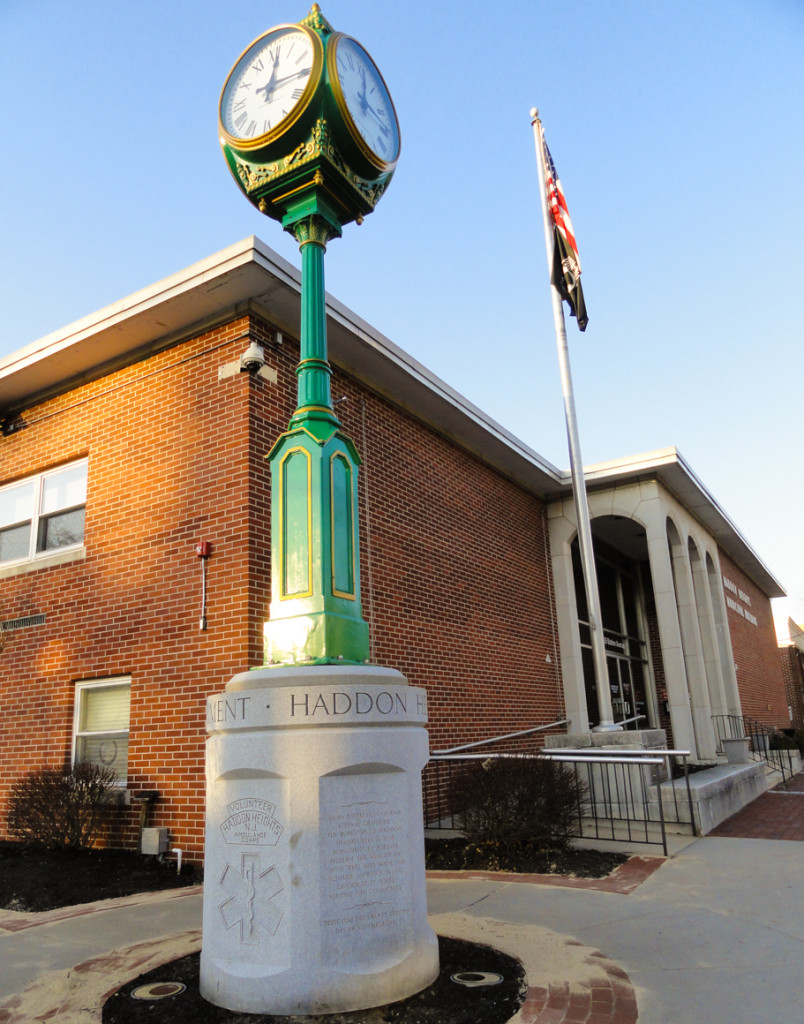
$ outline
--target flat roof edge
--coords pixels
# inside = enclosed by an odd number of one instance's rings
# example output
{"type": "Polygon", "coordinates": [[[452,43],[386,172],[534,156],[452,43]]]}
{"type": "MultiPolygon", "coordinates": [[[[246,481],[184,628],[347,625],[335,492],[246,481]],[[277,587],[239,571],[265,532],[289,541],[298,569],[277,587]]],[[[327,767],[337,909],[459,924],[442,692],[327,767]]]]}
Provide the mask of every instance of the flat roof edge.
{"type": "Polygon", "coordinates": [[[121,320],[128,319],[140,311],[160,304],[173,295],[190,290],[205,281],[214,279],[226,270],[249,263],[256,251],[264,261],[269,253],[275,258],[271,262],[279,272],[286,275],[294,269],[277,254],[271,252],[253,235],[216,253],[69,324],[0,359],[0,379],[32,363],[56,354],[86,337],[121,320]]]}
{"type": "MultiPolygon", "coordinates": [[[[656,477],[677,499],[714,537],[726,553],[740,565],[769,598],[786,597],[786,592],[779,581],[764,563],[720,504],[702,482],[683,455],[674,446],[585,467],[585,478],[590,489],[629,483],[646,476],[656,477]]],[[[563,477],[564,491],[571,482],[566,472],[563,477]]]]}

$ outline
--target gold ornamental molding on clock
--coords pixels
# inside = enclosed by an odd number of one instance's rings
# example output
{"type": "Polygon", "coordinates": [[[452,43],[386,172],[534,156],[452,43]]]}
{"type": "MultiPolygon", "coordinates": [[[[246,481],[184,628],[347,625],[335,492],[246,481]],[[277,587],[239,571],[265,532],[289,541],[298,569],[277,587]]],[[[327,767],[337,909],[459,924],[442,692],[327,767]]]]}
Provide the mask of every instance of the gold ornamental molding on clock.
{"type": "MultiPolygon", "coordinates": [[[[312,243],[321,245],[325,247],[332,238],[340,236],[334,227],[317,215],[314,214],[306,218],[296,221],[294,225],[294,235],[300,247],[305,244],[312,243]]],[[[301,362],[310,362],[306,360],[301,362]]]]}
{"type": "Polygon", "coordinates": [[[300,24],[313,29],[321,33],[332,34],[334,30],[322,13],[318,3],[314,3],[309,13],[300,23],[300,24]]]}
{"type": "MultiPolygon", "coordinates": [[[[259,211],[270,215],[269,202],[264,193],[273,183],[287,178],[290,170],[311,166],[319,169],[324,160],[328,165],[329,175],[340,174],[344,180],[358,195],[361,207],[367,202],[373,210],[382,195],[389,180],[387,176],[378,181],[368,180],[358,175],[350,168],[333,142],[325,120],[320,117],[316,122],[311,136],[279,161],[266,164],[255,163],[232,151],[228,159],[233,172],[236,176],[243,192],[250,198],[255,197],[259,211]]],[[[343,186],[342,182],[340,189],[328,189],[341,203],[343,186]]],[[[366,211],[362,209],[354,219],[359,222],[366,211]]],[[[322,173],[317,183],[323,184],[325,180],[322,173]]]]}

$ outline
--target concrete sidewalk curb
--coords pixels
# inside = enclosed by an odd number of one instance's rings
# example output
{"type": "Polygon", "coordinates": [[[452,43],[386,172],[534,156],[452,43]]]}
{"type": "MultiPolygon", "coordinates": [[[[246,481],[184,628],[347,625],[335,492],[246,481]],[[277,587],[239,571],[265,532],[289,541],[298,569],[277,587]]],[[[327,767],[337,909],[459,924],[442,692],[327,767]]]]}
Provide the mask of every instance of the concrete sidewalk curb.
{"type": "Polygon", "coordinates": [[[597,891],[623,895],[630,894],[668,861],[664,857],[654,857],[632,856],[629,860],[618,866],[610,875],[600,878],[591,878],[553,874],[531,874],[500,871],[449,870],[427,871],[427,878],[434,881],[445,880],[493,880],[501,882],[521,883],[597,891]]]}

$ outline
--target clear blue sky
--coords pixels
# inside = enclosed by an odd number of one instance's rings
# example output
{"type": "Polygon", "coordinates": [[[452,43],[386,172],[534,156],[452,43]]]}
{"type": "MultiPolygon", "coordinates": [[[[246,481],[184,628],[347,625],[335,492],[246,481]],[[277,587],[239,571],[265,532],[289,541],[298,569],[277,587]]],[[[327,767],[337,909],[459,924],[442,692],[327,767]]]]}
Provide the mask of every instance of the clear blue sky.
{"type": "MultiPolygon", "coordinates": [[[[588,0],[383,4],[344,0],[322,0],[322,11],[335,28],[360,38],[384,72],[402,125],[402,153],[396,176],[376,212],[327,249],[327,289],[552,462],[566,468],[568,461],[528,110],[539,106],[578,236],[590,323],[585,335],[568,325],[584,458],[588,464],[675,444],[792,597],[783,611],[804,622],[801,326],[804,153],[804,6],[800,0],[588,0]]],[[[5,97],[0,188],[2,239],[0,266],[0,357],[253,233],[298,265],[294,241],[249,205],[231,180],[217,144],[217,105],[224,78],[246,44],[273,25],[302,19],[310,5],[279,2],[246,5],[228,0],[73,0],[1,0],[0,94],[5,97]]]]}

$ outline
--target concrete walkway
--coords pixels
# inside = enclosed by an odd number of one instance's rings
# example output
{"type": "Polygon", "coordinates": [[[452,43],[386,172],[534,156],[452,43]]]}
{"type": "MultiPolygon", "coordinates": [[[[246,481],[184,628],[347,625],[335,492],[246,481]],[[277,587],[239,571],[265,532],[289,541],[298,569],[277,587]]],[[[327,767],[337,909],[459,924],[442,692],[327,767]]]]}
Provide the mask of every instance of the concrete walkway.
{"type": "MultiPolygon", "coordinates": [[[[433,927],[440,933],[487,943],[519,957],[525,963],[530,992],[514,1020],[524,1024],[685,1024],[743,1024],[798,1017],[804,968],[804,813],[798,833],[791,839],[703,837],[666,860],[639,860],[617,881],[592,887],[580,880],[519,879],[497,875],[428,875],[428,899],[433,927]]],[[[199,948],[202,898],[199,890],[179,890],[36,915],[0,911],[0,1024],[30,1024],[48,1019],[63,1024],[98,1024],[103,1000],[120,985],[161,963],[199,948]]],[[[777,834],[780,805],[797,817],[802,796],[767,793],[767,832],[777,834]]],[[[756,834],[756,820],[744,825],[756,834]]]]}
{"type": "MultiPolygon", "coordinates": [[[[499,934],[516,925],[536,926],[599,951],[623,970],[635,990],[639,1024],[747,1024],[797,1016],[804,968],[804,848],[800,842],[747,839],[703,838],[682,850],[629,895],[486,880],[429,883],[430,906],[436,927],[450,927],[449,915],[485,922],[501,922],[499,934]]],[[[589,1024],[624,1024],[626,1018],[611,1013],[582,1017],[569,1012],[532,1016],[538,1024],[585,1021],[589,1024]]],[[[535,986],[562,983],[561,960],[528,981],[535,986]]],[[[585,980],[576,969],[568,979],[571,987],[585,980]]]]}

